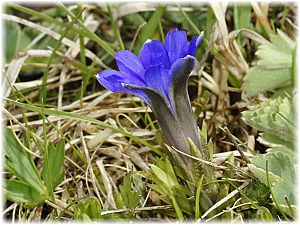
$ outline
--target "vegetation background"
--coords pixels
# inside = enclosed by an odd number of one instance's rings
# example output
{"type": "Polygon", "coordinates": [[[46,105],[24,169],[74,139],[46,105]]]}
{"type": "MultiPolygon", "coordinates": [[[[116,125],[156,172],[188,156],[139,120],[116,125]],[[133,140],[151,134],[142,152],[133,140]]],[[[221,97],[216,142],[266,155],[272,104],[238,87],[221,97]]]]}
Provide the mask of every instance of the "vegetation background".
{"type": "Polygon", "coordinates": [[[170,222],[176,220],[219,221],[235,222],[248,221],[293,221],[295,217],[295,191],[296,181],[294,168],[296,156],[294,143],[295,121],[294,97],[296,86],[296,71],[297,3],[253,2],[221,4],[222,3],[190,2],[160,4],[156,2],[86,3],[75,4],[68,2],[48,3],[5,3],[2,11],[4,61],[1,88],[3,100],[3,171],[4,203],[2,215],[5,220],[11,222],[98,221],[108,220],[119,221],[137,220],[170,222]],[[209,165],[214,167],[220,192],[208,209],[203,208],[200,196],[206,185],[201,178],[192,190],[184,180],[177,167],[163,152],[157,123],[150,110],[139,98],[121,93],[114,93],[103,89],[94,76],[103,69],[116,68],[114,53],[127,48],[137,54],[145,41],[150,38],[163,41],[167,32],[174,28],[185,30],[190,38],[204,31],[205,38],[196,55],[199,61],[208,53],[206,60],[202,67],[193,73],[189,82],[189,94],[203,141],[210,156],[209,165]]]}

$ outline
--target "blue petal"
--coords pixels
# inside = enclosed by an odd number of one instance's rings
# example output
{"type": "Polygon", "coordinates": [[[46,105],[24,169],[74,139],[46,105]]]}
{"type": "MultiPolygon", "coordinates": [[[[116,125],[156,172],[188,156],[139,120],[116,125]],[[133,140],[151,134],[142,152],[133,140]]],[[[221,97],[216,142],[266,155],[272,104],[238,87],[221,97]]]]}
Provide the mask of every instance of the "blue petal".
{"type": "Polygon", "coordinates": [[[173,106],[169,99],[170,93],[167,92],[171,89],[168,89],[166,88],[171,81],[169,80],[173,79],[170,77],[170,70],[168,69],[164,69],[161,64],[157,66],[154,66],[148,69],[145,73],[145,81],[147,86],[152,89],[157,91],[165,97],[167,102],[168,102],[170,107],[173,109],[172,106],[173,106]]]}
{"type": "Polygon", "coordinates": [[[118,71],[112,70],[104,70],[96,75],[96,77],[99,83],[107,89],[113,92],[122,92],[132,94],[137,96],[144,100],[148,105],[150,103],[149,99],[143,91],[137,90],[130,90],[124,87],[126,83],[127,84],[132,84],[141,87],[143,87],[147,85],[145,83],[135,79],[131,79],[131,77],[126,74],[126,75],[118,71]]]}
{"type": "Polygon", "coordinates": [[[144,79],[144,76],[145,70],[140,59],[134,54],[128,50],[123,50],[125,51],[118,52],[113,56],[115,57],[119,70],[124,74],[133,74],[138,78],[144,79]]]}
{"type": "Polygon", "coordinates": [[[204,36],[204,35],[202,32],[200,35],[193,38],[190,43],[188,48],[187,55],[195,56],[196,50],[197,48],[201,43],[204,36]]]}
{"type": "Polygon", "coordinates": [[[151,67],[145,72],[145,81],[148,87],[150,87],[150,88],[158,91],[164,95],[165,95],[165,89],[164,91],[165,82],[164,78],[168,75],[166,70],[163,69],[162,65],[159,65],[151,67]]]}
{"type": "Polygon", "coordinates": [[[147,40],[143,45],[140,51],[139,56],[140,60],[142,61],[143,65],[146,70],[153,66],[162,65],[162,66],[167,69],[171,67],[170,62],[167,52],[161,42],[157,40],[147,40]]]}
{"type": "Polygon", "coordinates": [[[99,83],[107,89],[113,92],[121,92],[125,90],[121,84],[123,81],[124,83],[124,78],[122,74],[118,71],[112,70],[105,70],[101,72],[99,72],[96,76],[96,77],[99,83]]]}
{"type": "Polygon", "coordinates": [[[172,64],[177,60],[186,56],[187,54],[188,46],[188,42],[187,38],[186,33],[185,31],[179,31],[177,28],[167,34],[164,44],[164,46],[167,51],[170,61],[171,65],[172,64]]]}

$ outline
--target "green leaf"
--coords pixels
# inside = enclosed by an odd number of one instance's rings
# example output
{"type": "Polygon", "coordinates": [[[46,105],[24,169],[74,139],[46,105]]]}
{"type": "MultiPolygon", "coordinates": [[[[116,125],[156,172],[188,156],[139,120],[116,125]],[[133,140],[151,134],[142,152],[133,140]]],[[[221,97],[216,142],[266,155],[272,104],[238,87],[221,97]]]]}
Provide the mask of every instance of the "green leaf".
{"type": "Polygon", "coordinates": [[[277,29],[277,35],[273,34],[270,35],[271,42],[279,48],[280,50],[285,51],[291,53],[295,47],[296,46],[296,42],[291,39],[283,32],[279,29],[277,29]]]}
{"type": "Polygon", "coordinates": [[[85,213],[93,220],[99,220],[101,216],[101,206],[99,202],[96,198],[92,198],[92,197],[86,200],[84,205],[85,213]]]}
{"type": "Polygon", "coordinates": [[[181,208],[180,208],[176,199],[172,193],[170,193],[173,206],[175,210],[177,217],[179,220],[179,221],[183,221],[184,218],[183,215],[181,208]]]}
{"type": "Polygon", "coordinates": [[[19,25],[15,23],[11,22],[4,22],[4,37],[5,45],[4,43],[5,49],[5,58],[6,62],[10,62],[16,55],[20,41],[21,30],[19,25]]]}
{"type": "MultiPolygon", "coordinates": [[[[247,197],[254,200],[259,202],[260,205],[264,205],[269,202],[270,198],[270,194],[271,194],[268,187],[264,184],[256,180],[255,180],[249,184],[244,190],[245,193],[247,197]]],[[[248,198],[247,201],[249,201],[248,198]]]]}
{"type": "Polygon", "coordinates": [[[187,187],[183,185],[181,185],[177,184],[179,185],[174,185],[172,188],[172,192],[175,194],[179,196],[185,197],[186,196],[190,197],[194,195],[193,194],[190,189],[190,188],[187,187]]]}
{"type": "Polygon", "coordinates": [[[160,181],[168,187],[168,189],[171,189],[173,184],[171,180],[168,177],[167,173],[160,168],[155,165],[151,165],[151,170],[160,181]]]}
{"type": "Polygon", "coordinates": [[[195,220],[198,220],[200,217],[200,196],[202,185],[203,180],[204,176],[204,173],[199,180],[198,183],[196,191],[196,195],[195,199],[196,197],[195,204],[195,220]]]}
{"type": "Polygon", "coordinates": [[[64,146],[65,146],[64,139],[63,139],[55,146],[54,144],[50,143],[44,154],[45,158],[44,159],[44,164],[42,172],[42,174],[45,184],[47,188],[50,193],[53,192],[56,187],[63,181],[65,173],[64,172],[64,167],[63,169],[65,153],[64,146]]]}
{"type": "Polygon", "coordinates": [[[13,202],[20,203],[24,203],[28,208],[32,208],[47,199],[47,196],[44,195],[39,192],[33,188],[28,184],[27,183],[15,180],[3,180],[5,197],[6,198],[13,202]]]}
{"type": "MultiPolygon", "coordinates": [[[[285,179],[290,183],[295,183],[295,176],[293,166],[289,158],[286,154],[280,152],[276,152],[276,153],[271,152],[265,154],[256,156],[256,157],[251,160],[251,164],[258,168],[265,171],[266,169],[266,162],[268,159],[269,163],[268,170],[272,178],[271,179],[271,183],[277,182],[278,180],[285,179]]],[[[266,185],[267,185],[266,181],[262,179],[259,180],[266,185]]]]}
{"type": "Polygon", "coordinates": [[[74,218],[75,220],[87,223],[93,222],[92,221],[87,214],[83,213],[79,211],[76,211],[74,215],[74,218]]]}
{"type": "Polygon", "coordinates": [[[295,194],[296,186],[296,180],[294,166],[287,154],[280,152],[270,152],[263,155],[259,155],[252,159],[251,164],[247,164],[249,169],[260,182],[268,186],[269,186],[267,179],[266,172],[266,161],[268,161],[268,171],[270,183],[273,193],[275,199],[285,213],[290,215],[294,214],[290,210],[287,204],[286,197],[290,203],[292,208],[295,209],[295,202],[296,198],[295,194]]]}
{"type": "Polygon", "coordinates": [[[114,194],[114,198],[117,208],[119,209],[123,209],[125,206],[123,201],[122,196],[120,193],[116,193],[114,194]]]}
{"type": "Polygon", "coordinates": [[[16,176],[19,179],[25,183],[27,183],[38,192],[44,195],[46,191],[41,179],[41,178],[37,169],[30,154],[26,152],[17,140],[14,133],[11,129],[6,129],[5,134],[5,142],[4,147],[7,158],[5,164],[6,169],[16,176]]]}
{"type": "Polygon", "coordinates": [[[123,181],[123,185],[120,185],[120,190],[122,198],[125,204],[129,209],[133,209],[137,207],[140,203],[140,196],[138,192],[134,191],[131,190],[131,179],[130,175],[126,175],[128,176],[125,176],[123,181]]]}
{"type": "Polygon", "coordinates": [[[179,185],[179,184],[177,180],[176,173],[175,175],[173,167],[171,163],[167,158],[166,160],[166,167],[167,171],[166,169],[168,179],[171,185],[172,186],[179,185]]]}
{"type": "Polygon", "coordinates": [[[155,12],[154,12],[149,20],[145,26],[143,26],[142,31],[137,42],[134,52],[137,55],[139,53],[140,49],[145,41],[153,36],[153,35],[157,28],[159,24],[159,18],[161,18],[163,14],[164,10],[164,7],[160,6],[158,7],[157,7],[155,12]]]}
{"type": "Polygon", "coordinates": [[[270,133],[260,133],[260,134],[257,140],[261,143],[269,147],[275,147],[279,146],[280,147],[282,146],[289,149],[290,151],[294,151],[294,143],[288,142],[277,136],[270,133]]]}
{"type": "Polygon", "coordinates": [[[244,78],[244,83],[242,87],[247,93],[253,95],[266,91],[272,91],[284,87],[288,87],[292,85],[292,69],[293,55],[295,46],[295,42],[293,41],[281,31],[277,29],[277,35],[271,35],[271,40],[273,44],[261,44],[255,54],[257,55],[258,59],[252,68],[250,68],[248,72],[244,78]]]}
{"type": "Polygon", "coordinates": [[[78,203],[75,209],[75,214],[74,216],[76,220],[87,222],[95,221],[99,221],[101,218],[101,206],[98,200],[94,197],[90,197],[86,199],[85,198],[84,202],[78,203]]]}
{"type": "Polygon", "coordinates": [[[243,112],[243,118],[247,124],[255,128],[277,137],[278,138],[284,141],[288,144],[293,144],[295,136],[295,118],[294,107],[291,99],[286,97],[285,98],[277,97],[279,98],[269,100],[251,108],[250,110],[243,112]]]}
{"type": "Polygon", "coordinates": [[[273,219],[272,215],[269,210],[269,209],[263,206],[261,207],[256,211],[255,216],[258,220],[259,222],[263,221],[265,222],[269,221],[273,221],[273,219]]]}
{"type": "Polygon", "coordinates": [[[292,73],[291,68],[285,67],[287,68],[269,68],[265,67],[265,68],[257,66],[253,66],[255,67],[250,68],[247,74],[244,79],[244,84],[242,85],[242,89],[244,89],[248,94],[253,95],[266,91],[271,90],[273,90],[277,88],[284,87],[288,86],[292,84],[292,76],[291,78],[292,73]]]}
{"type": "MultiPolygon", "coordinates": [[[[251,22],[252,12],[251,13],[252,8],[250,4],[246,4],[234,3],[233,10],[234,8],[234,24],[235,30],[242,29],[253,29],[253,26],[251,22]]],[[[237,41],[239,45],[242,45],[242,41],[246,40],[245,39],[245,38],[238,36],[237,39],[237,41]]]]}

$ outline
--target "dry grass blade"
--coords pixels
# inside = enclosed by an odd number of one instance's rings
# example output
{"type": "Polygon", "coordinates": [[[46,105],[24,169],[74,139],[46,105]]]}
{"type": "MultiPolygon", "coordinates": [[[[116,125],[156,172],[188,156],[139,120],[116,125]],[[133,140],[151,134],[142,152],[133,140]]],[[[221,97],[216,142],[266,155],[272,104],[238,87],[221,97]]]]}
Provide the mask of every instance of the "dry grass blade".
{"type": "Polygon", "coordinates": [[[102,159],[98,160],[97,159],[96,163],[100,171],[101,175],[103,181],[107,196],[107,201],[111,207],[116,208],[116,205],[114,200],[112,187],[111,180],[110,180],[106,170],[104,166],[103,161],[102,159]]]}
{"type": "MultiPolygon", "coordinates": [[[[85,20],[84,23],[84,24],[91,32],[95,32],[99,26],[100,24],[100,20],[96,20],[93,15],[88,15],[85,20]]],[[[76,48],[71,48],[71,52],[70,53],[71,57],[75,58],[78,55],[80,51],[80,49],[76,48]]],[[[89,40],[88,38],[84,38],[84,45],[86,45],[87,44],[89,40]]],[[[76,45],[79,46],[80,44],[80,42],[79,37],[76,41],[76,45]]]]}
{"type": "MultiPolygon", "coordinates": [[[[219,61],[214,59],[212,65],[213,75],[213,79],[217,84],[219,88],[218,98],[217,99],[213,98],[212,100],[214,101],[215,99],[215,107],[218,111],[223,109],[229,106],[230,102],[229,104],[228,86],[227,82],[229,74],[228,70],[226,69],[225,65],[221,64],[219,61]]],[[[219,114],[218,117],[223,117],[223,115],[219,114]]]]}
{"type": "Polygon", "coordinates": [[[2,88],[4,95],[4,97],[8,97],[11,91],[12,87],[15,83],[21,69],[25,61],[28,57],[27,53],[23,55],[16,58],[11,61],[6,72],[5,74],[4,72],[4,80],[2,88]]]}
{"type": "Polygon", "coordinates": [[[227,6],[226,4],[223,4],[220,2],[216,3],[212,3],[211,6],[217,19],[217,23],[218,31],[220,32],[215,32],[215,34],[218,33],[218,36],[222,37],[219,39],[222,45],[226,49],[230,48],[229,47],[229,43],[228,32],[226,23],[225,18],[225,14],[227,6]]]}
{"type": "Polygon", "coordinates": [[[247,29],[238,29],[240,30],[235,30],[230,32],[229,35],[229,39],[234,40],[239,34],[260,44],[271,44],[269,45],[273,44],[267,40],[263,37],[254,31],[247,29]]]}
{"type": "Polygon", "coordinates": [[[261,6],[260,8],[257,2],[252,2],[252,7],[257,17],[258,23],[261,24],[268,34],[269,33],[273,33],[273,32],[270,25],[266,15],[267,15],[268,9],[268,4],[266,4],[262,5],[262,9],[261,6]]]}
{"type": "Polygon", "coordinates": [[[93,188],[99,200],[101,201],[101,197],[99,192],[98,189],[98,182],[93,170],[92,165],[92,161],[90,155],[89,157],[89,152],[87,148],[85,140],[81,129],[80,134],[80,136],[84,152],[87,160],[87,164],[86,177],[85,182],[86,180],[86,185],[89,191],[88,178],[87,180],[88,174],[88,173],[90,174],[93,188]]]}
{"type": "MultiPolygon", "coordinates": [[[[173,207],[170,205],[163,205],[161,206],[156,206],[146,207],[142,207],[134,209],[134,212],[146,211],[163,210],[170,209],[173,207]]],[[[101,212],[101,215],[105,215],[109,214],[118,213],[127,212],[131,210],[129,209],[119,209],[115,210],[110,210],[101,212]]]]}
{"type": "Polygon", "coordinates": [[[220,61],[237,79],[241,79],[243,75],[247,73],[248,69],[248,65],[242,55],[241,51],[238,46],[234,38],[229,38],[228,30],[225,19],[226,5],[222,5],[221,3],[215,3],[211,5],[217,19],[216,25],[217,23],[215,34],[214,40],[215,40],[214,46],[218,53],[215,55],[216,59],[220,61]]]}
{"type": "Polygon", "coordinates": [[[203,85],[205,87],[212,92],[217,95],[219,95],[220,91],[218,84],[216,82],[213,77],[204,71],[202,71],[201,75],[203,76],[200,79],[200,81],[203,85]]]}
{"type": "MultiPolygon", "coordinates": [[[[151,11],[155,11],[158,5],[157,3],[145,2],[135,2],[133,3],[127,3],[121,4],[117,6],[113,13],[113,18],[116,19],[123,17],[130,14],[141,12],[151,11]]],[[[171,11],[171,12],[175,11],[179,11],[181,10],[177,7],[169,5],[166,7],[166,11],[171,11]]],[[[189,12],[194,11],[194,8],[192,7],[182,7],[182,10],[185,11],[189,12]]]]}
{"type": "Polygon", "coordinates": [[[133,163],[141,169],[145,171],[151,170],[150,169],[149,167],[142,158],[136,151],[136,149],[132,149],[132,148],[128,150],[127,154],[130,158],[133,163]]]}
{"type": "Polygon", "coordinates": [[[205,217],[211,212],[215,209],[217,208],[230,199],[235,195],[237,194],[244,188],[250,184],[250,181],[248,180],[235,190],[230,193],[225,197],[219,201],[215,204],[203,214],[199,220],[199,221],[204,220],[205,217]]]}
{"type": "Polygon", "coordinates": [[[226,169],[228,168],[224,166],[220,166],[213,163],[209,161],[204,160],[193,156],[183,152],[173,147],[171,148],[173,149],[177,152],[194,160],[201,162],[205,164],[213,167],[217,169],[226,169]]]}

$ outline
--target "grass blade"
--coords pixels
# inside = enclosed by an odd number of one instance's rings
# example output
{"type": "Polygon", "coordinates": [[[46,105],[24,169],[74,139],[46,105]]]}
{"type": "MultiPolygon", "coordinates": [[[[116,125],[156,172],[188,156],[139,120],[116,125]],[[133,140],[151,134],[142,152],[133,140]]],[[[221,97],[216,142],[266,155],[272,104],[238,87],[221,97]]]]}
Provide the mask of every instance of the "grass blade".
{"type": "Polygon", "coordinates": [[[160,5],[152,15],[148,23],[141,29],[143,29],[137,42],[134,53],[137,55],[144,42],[152,36],[156,29],[159,25],[159,21],[158,18],[162,17],[165,7],[161,6],[160,5]]]}
{"type": "Polygon", "coordinates": [[[47,95],[47,91],[46,84],[47,83],[50,66],[55,55],[55,53],[60,47],[62,43],[63,38],[67,35],[70,30],[75,23],[80,17],[84,10],[82,10],[66,27],[66,28],[63,34],[61,35],[59,40],[58,40],[56,45],[50,57],[44,72],[42,82],[42,86],[41,88],[39,98],[41,104],[43,100],[46,104],[47,95]]]}

